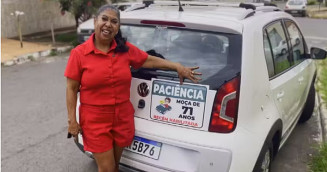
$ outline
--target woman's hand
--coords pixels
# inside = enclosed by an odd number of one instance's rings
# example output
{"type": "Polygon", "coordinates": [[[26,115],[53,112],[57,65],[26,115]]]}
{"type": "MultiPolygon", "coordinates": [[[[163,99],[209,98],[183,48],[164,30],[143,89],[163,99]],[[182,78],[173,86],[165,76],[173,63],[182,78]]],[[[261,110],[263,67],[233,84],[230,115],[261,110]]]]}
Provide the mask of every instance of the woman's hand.
{"type": "Polygon", "coordinates": [[[68,121],[68,132],[74,136],[72,137],[77,137],[78,133],[81,133],[82,129],[81,131],[80,125],[76,122],[78,121],[68,121]]]}
{"type": "Polygon", "coordinates": [[[178,63],[176,71],[177,71],[180,79],[180,84],[182,84],[184,80],[184,78],[190,79],[192,82],[197,83],[201,80],[201,78],[196,76],[198,75],[202,75],[201,73],[193,71],[195,70],[199,68],[200,67],[186,67],[178,63]]]}

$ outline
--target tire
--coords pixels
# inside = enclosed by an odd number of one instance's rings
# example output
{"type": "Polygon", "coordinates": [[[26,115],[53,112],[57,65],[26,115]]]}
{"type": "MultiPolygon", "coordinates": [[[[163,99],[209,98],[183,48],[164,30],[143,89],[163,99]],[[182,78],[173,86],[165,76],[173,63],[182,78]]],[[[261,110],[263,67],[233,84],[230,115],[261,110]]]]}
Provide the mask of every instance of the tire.
{"type": "Polygon", "coordinates": [[[299,45],[300,43],[300,39],[298,38],[296,38],[295,45],[299,45]]]}
{"type": "Polygon", "coordinates": [[[281,54],[281,55],[285,55],[287,51],[285,50],[287,49],[282,49],[281,54]]]}
{"type": "Polygon", "coordinates": [[[314,110],[315,102],[315,94],[316,92],[314,87],[314,83],[312,83],[310,88],[309,92],[304,108],[299,120],[299,123],[303,123],[309,120],[311,117],[314,110]]]}
{"type": "Polygon", "coordinates": [[[271,165],[273,158],[273,146],[272,142],[268,142],[270,143],[265,143],[265,144],[262,149],[258,158],[258,160],[253,171],[254,172],[270,172],[271,170],[271,165]]]}
{"type": "Polygon", "coordinates": [[[306,11],[303,11],[302,13],[302,17],[306,17],[306,11]]]}

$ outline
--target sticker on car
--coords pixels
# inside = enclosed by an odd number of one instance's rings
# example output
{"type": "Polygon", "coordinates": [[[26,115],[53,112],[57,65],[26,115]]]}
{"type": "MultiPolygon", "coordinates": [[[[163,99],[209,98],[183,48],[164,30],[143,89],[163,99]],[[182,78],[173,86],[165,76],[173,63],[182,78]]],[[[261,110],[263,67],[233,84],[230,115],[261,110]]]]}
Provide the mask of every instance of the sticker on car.
{"type": "Polygon", "coordinates": [[[167,81],[154,79],[152,82],[152,91],[151,110],[150,114],[151,119],[169,123],[187,126],[198,128],[201,128],[203,124],[203,120],[205,111],[205,107],[207,94],[209,87],[204,85],[189,84],[185,83],[181,85],[177,82],[167,81]]]}

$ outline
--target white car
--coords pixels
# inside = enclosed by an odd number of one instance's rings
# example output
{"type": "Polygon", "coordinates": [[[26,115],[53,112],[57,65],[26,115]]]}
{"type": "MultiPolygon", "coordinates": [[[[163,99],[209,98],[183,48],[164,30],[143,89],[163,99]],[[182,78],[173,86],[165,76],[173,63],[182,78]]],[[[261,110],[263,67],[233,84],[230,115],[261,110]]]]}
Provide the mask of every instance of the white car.
{"type": "MultiPolygon", "coordinates": [[[[313,59],[325,59],[327,51],[317,48],[312,48],[310,53],[296,21],[293,17],[275,7],[249,4],[232,4],[182,1],[183,11],[179,11],[178,2],[163,5],[155,4],[144,9],[121,13],[121,29],[124,36],[132,43],[150,54],[158,56],[188,66],[199,66],[198,71],[202,73],[202,81],[198,84],[194,84],[187,80],[181,86],[176,72],[151,69],[132,70],[131,98],[135,111],[135,138],[131,146],[126,148],[122,155],[120,170],[128,171],[169,172],[167,171],[234,172],[268,171],[275,156],[298,122],[305,122],[311,117],[315,102],[315,94],[314,83],[316,75],[316,67],[313,59]],[[296,50],[291,43],[287,47],[287,51],[283,56],[277,55],[273,50],[279,41],[291,42],[289,34],[291,27],[293,36],[297,36],[300,41],[296,50]]],[[[83,150],[82,136],[78,137],[77,145],[83,150]]],[[[85,153],[91,156],[89,152],[85,153]]]]}
{"type": "Polygon", "coordinates": [[[291,14],[299,14],[303,17],[307,16],[306,15],[306,13],[307,5],[306,7],[307,1],[305,0],[291,0],[287,1],[287,2],[285,6],[284,11],[291,14]]]}

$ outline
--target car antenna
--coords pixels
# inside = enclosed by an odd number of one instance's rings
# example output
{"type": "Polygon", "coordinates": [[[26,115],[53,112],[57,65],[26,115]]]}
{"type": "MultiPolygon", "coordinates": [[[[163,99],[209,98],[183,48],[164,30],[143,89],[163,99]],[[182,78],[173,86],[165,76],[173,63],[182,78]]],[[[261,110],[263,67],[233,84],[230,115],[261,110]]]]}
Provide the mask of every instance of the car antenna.
{"type": "Polygon", "coordinates": [[[182,12],[184,11],[180,2],[180,0],[178,0],[179,6],[179,11],[182,12]]]}

